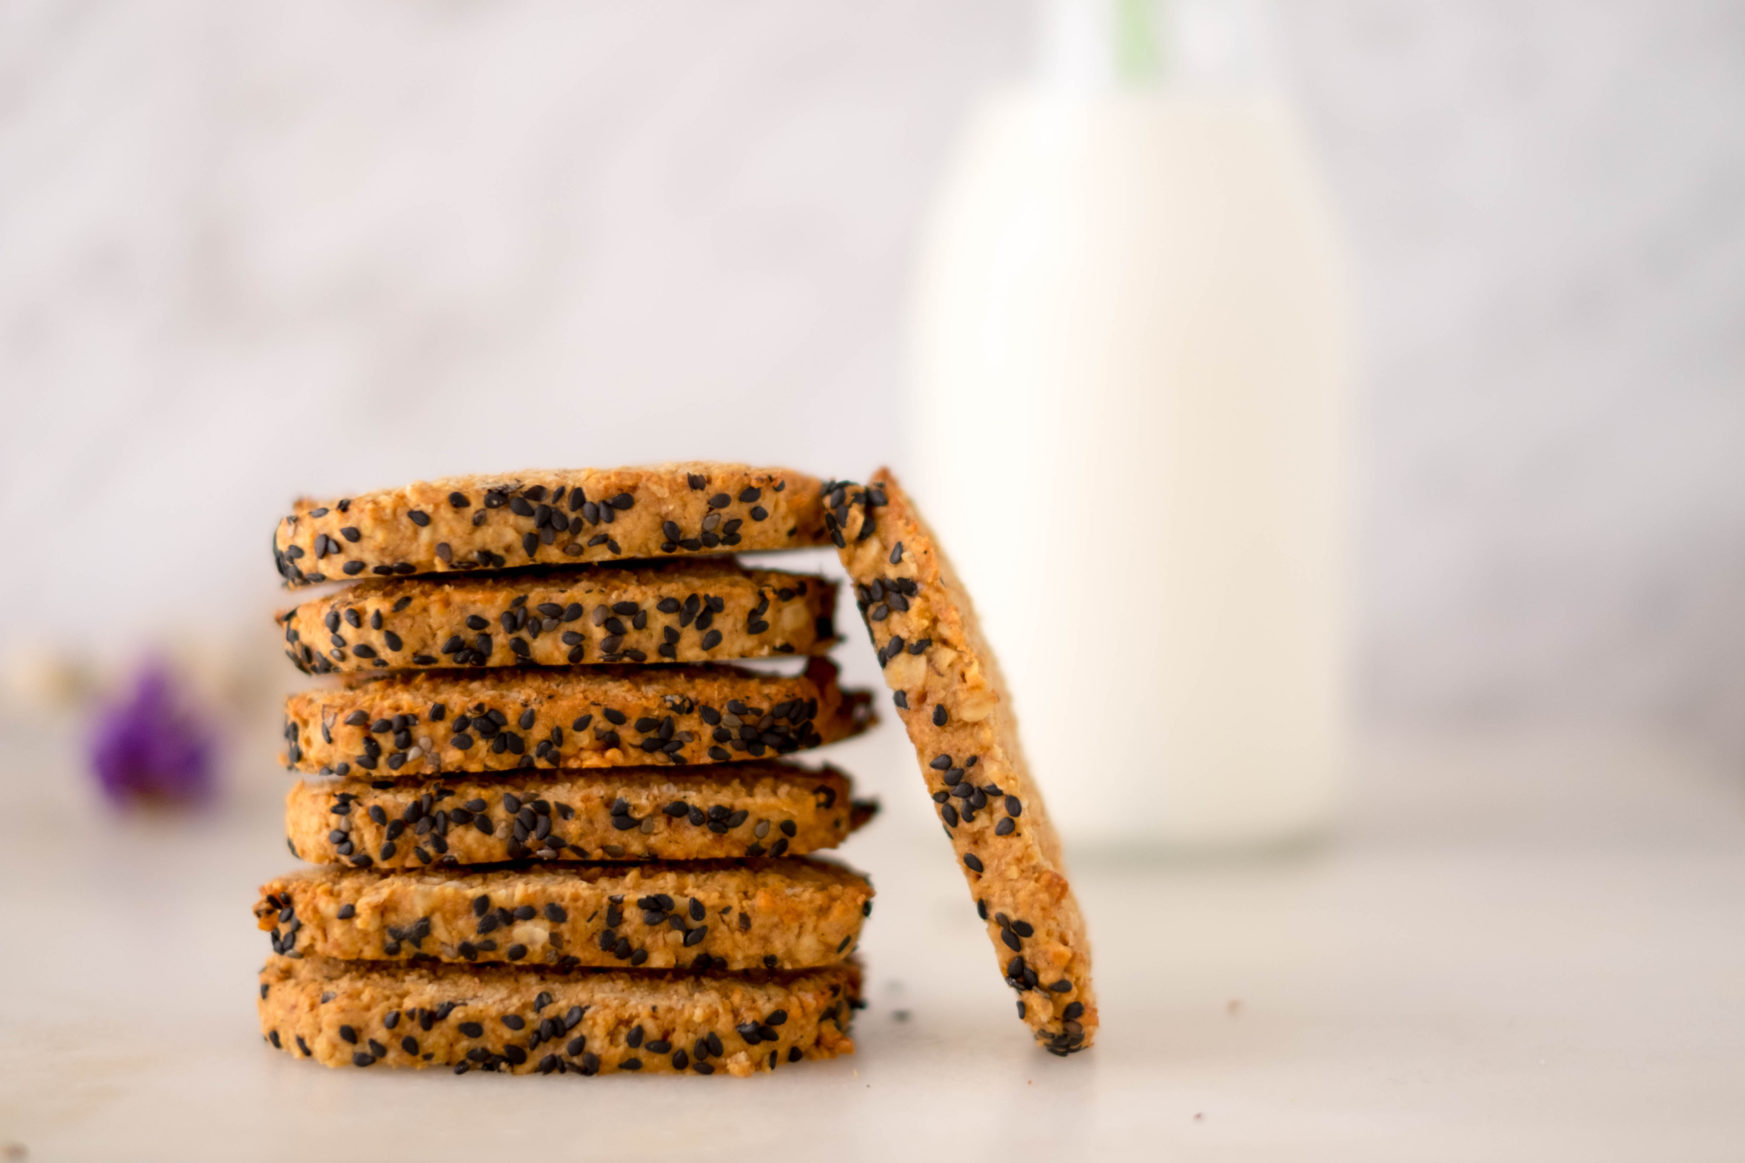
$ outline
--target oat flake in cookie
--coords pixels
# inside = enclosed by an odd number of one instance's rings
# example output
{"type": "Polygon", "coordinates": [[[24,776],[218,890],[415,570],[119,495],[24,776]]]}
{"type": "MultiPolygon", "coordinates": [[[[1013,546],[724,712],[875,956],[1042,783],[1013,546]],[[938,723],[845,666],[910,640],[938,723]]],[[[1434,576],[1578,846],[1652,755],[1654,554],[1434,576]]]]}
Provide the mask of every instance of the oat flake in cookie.
{"type": "Polygon", "coordinates": [[[1065,875],[1060,846],[1023,757],[1015,719],[996,660],[981,631],[968,596],[924,521],[888,470],[881,469],[867,486],[836,481],[824,486],[825,524],[855,587],[856,598],[946,832],[951,840],[1007,982],[1018,994],[1017,1010],[1044,1048],[1062,1056],[1090,1046],[1098,1024],[1084,922],[1065,875]]]}
{"type": "Polygon", "coordinates": [[[786,549],[825,544],[817,479],[791,470],[712,462],[692,462],[630,468],[551,470],[444,478],[327,501],[299,500],[277,528],[274,539],[275,563],[287,586],[359,578],[499,569],[538,564],[572,564],[670,556],[786,549]]]}

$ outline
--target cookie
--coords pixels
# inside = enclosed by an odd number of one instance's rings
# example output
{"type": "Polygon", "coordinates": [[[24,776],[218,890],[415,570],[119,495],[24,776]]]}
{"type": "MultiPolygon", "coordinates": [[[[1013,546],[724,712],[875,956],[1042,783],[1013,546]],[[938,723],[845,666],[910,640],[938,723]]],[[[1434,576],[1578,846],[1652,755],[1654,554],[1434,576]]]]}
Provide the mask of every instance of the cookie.
{"type": "Polygon", "coordinates": [[[790,973],[746,977],[593,970],[562,971],[524,967],[345,963],[322,958],[291,959],[275,955],[260,972],[258,1007],[263,1035],[272,1046],[331,1067],[392,1066],[523,1073],[592,1075],[617,1071],[747,1075],[806,1059],[853,1053],[848,1027],[860,996],[860,970],[853,962],[790,973]]]}
{"type": "Polygon", "coordinates": [[[319,674],[395,668],[553,666],[601,663],[699,662],[824,652],[834,641],[835,584],[820,577],[741,567],[732,558],[436,578],[364,581],[281,614],[288,658],[306,673],[319,674]]]}
{"type": "Polygon", "coordinates": [[[348,676],[343,685],[309,690],[286,698],[285,765],[299,771],[359,777],[528,768],[582,768],[653,764],[704,764],[788,754],[859,734],[871,721],[866,694],[839,689],[835,664],[813,657],[800,675],[786,676],[724,665],[616,666],[408,672],[348,676]]]}
{"type": "Polygon", "coordinates": [[[275,563],[287,586],[354,578],[501,569],[536,564],[572,564],[689,554],[774,550],[824,544],[817,479],[791,470],[709,462],[693,462],[629,468],[552,470],[445,478],[328,501],[299,500],[274,532],[275,563]]]}
{"type": "Polygon", "coordinates": [[[1018,992],[1018,1012],[1044,1047],[1059,1055],[1087,1048],[1093,1040],[1099,1018],[1091,984],[1091,958],[1082,916],[1066,878],[1060,846],[1019,746],[1018,726],[996,661],[980,629],[971,602],[929,528],[888,470],[879,470],[868,487],[841,481],[826,487],[827,525],[854,584],[857,601],[947,835],[951,840],[1010,987],[1018,992]]]}
{"type": "Polygon", "coordinates": [[[826,861],[753,859],[740,863],[593,865],[478,871],[439,869],[385,875],[376,871],[326,868],[297,872],[266,884],[254,909],[260,928],[272,931],[273,952],[294,956],[321,956],[350,961],[424,958],[469,962],[519,962],[563,968],[630,968],[732,971],[791,970],[834,964],[852,953],[874,892],[864,877],[826,861]]]}
{"type": "Polygon", "coordinates": [[[848,778],[833,769],[814,770],[786,763],[752,762],[675,773],[659,768],[630,768],[599,772],[521,773],[473,778],[383,780],[372,783],[333,780],[299,781],[286,797],[286,832],[292,854],[311,863],[401,869],[525,860],[695,860],[795,856],[838,845],[873,813],[870,805],[853,803],[848,778]]]}

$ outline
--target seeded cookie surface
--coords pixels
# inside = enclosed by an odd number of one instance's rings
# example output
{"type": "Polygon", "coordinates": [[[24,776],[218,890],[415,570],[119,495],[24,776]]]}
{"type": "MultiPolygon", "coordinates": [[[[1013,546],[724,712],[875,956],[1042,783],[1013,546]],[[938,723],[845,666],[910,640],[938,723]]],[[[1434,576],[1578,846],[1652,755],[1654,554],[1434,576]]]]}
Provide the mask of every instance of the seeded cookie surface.
{"type": "Polygon", "coordinates": [[[788,754],[858,734],[871,720],[865,694],[840,689],[834,662],[812,657],[800,675],[786,676],[725,665],[615,666],[407,672],[349,676],[340,686],[312,689],[286,698],[286,766],[299,771],[358,776],[540,768],[580,768],[651,764],[704,764],[788,754]]]}
{"type": "Polygon", "coordinates": [[[286,799],[286,832],[291,854],[312,863],[388,869],[500,863],[505,861],[696,860],[798,855],[838,845],[872,814],[872,806],[851,801],[849,779],[833,769],[812,770],[792,763],[748,762],[675,773],[671,769],[643,768],[376,781],[318,780],[296,782],[286,799]]]}
{"type": "Polygon", "coordinates": [[[971,602],[930,530],[889,471],[881,470],[867,486],[839,481],[825,487],[826,523],[850,577],[889,689],[917,753],[923,774],[1000,961],[1006,983],[1018,993],[1018,1012],[1045,1048],[1058,1055],[1089,1047],[1099,1024],[1084,922],[1067,880],[1058,841],[1019,745],[1017,726],[994,655],[981,633],[971,602]]]}
{"type": "Polygon", "coordinates": [[[790,973],[744,977],[591,970],[564,972],[522,967],[363,963],[273,956],[260,972],[258,1006],[262,1032],[268,1043],[298,1058],[311,1058],[330,1067],[392,1066],[520,1073],[572,1073],[585,1076],[618,1071],[747,1075],[810,1058],[827,1058],[854,1052],[848,1029],[860,995],[860,971],[853,962],[790,973]]]}
{"type": "Polygon", "coordinates": [[[731,559],[700,559],[662,563],[360,582],[280,615],[289,659],[304,672],[318,674],[396,668],[550,666],[587,664],[690,662],[822,653],[834,642],[835,584],[817,576],[741,567],[731,559]]]}
{"type": "Polygon", "coordinates": [[[711,462],[692,462],[616,469],[533,470],[503,475],[443,478],[329,501],[300,500],[280,523],[274,537],[275,563],[287,586],[357,578],[500,569],[536,564],[571,564],[683,555],[794,548],[824,543],[817,479],[791,470],[711,462]]]}
{"type": "Polygon", "coordinates": [[[254,910],[260,927],[271,932],[274,953],[354,961],[424,958],[470,962],[521,962],[567,968],[588,967],[744,971],[803,969],[836,963],[851,955],[873,892],[865,878],[822,859],[755,859],[744,862],[530,867],[481,871],[439,868],[388,875],[369,870],[327,868],[301,871],[265,884],[254,910]]]}

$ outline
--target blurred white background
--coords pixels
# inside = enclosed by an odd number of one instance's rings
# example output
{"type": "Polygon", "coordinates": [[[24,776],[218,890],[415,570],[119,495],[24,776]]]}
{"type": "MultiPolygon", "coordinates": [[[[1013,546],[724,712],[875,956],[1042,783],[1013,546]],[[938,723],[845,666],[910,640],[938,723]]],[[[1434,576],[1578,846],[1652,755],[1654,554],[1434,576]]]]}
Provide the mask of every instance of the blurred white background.
{"type": "MultiPolygon", "coordinates": [[[[897,396],[913,242],[970,101],[1031,66],[1029,6],[1006,2],[294,5],[235,0],[133,5],[102,1],[0,6],[0,512],[12,556],[0,605],[0,653],[84,650],[103,660],[197,630],[208,651],[281,666],[261,645],[276,592],[265,545],[272,520],[294,493],[336,493],[445,472],[702,456],[785,462],[823,474],[857,475],[905,453],[897,396]]],[[[1352,247],[1366,320],[1359,614],[1359,704],[1370,718],[1639,720],[1745,757],[1745,7],[1723,1],[1455,4],[1307,0],[1284,6],[1287,55],[1352,247]]]]}

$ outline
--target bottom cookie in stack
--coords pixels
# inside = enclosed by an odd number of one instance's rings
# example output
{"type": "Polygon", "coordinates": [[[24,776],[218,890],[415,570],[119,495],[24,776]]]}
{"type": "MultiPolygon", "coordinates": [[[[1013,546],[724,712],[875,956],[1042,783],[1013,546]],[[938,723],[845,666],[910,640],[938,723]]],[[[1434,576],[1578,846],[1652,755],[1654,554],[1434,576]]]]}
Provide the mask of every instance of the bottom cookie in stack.
{"type": "Polygon", "coordinates": [[[384,1064],[522,1073],[603,1073],[631,1071],[750,1074],[808,1058],[828,1058],[854,1050],[846,1031],[860,991],[860,969],[854,962],[759,976],[588,970],[564,971],[504,966],[356,963],[275,955],[260,972],[260,1014],[271,1044],[331,1066],[384,1064]]]}

